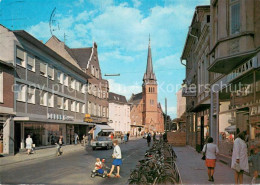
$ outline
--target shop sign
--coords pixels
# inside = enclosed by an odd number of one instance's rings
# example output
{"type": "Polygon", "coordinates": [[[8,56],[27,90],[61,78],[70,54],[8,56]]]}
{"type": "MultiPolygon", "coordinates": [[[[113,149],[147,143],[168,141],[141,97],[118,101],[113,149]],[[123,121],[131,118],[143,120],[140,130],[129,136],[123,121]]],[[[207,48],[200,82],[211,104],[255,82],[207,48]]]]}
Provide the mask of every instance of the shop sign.
{"type": "Polygon", "coordinates": [[[196,87],[195,86],[192,86],[188,87],[183,87],[182,92],[182,97],[192,97],[196,96],[196,87]]]}
{"type": "Polygon", "coordinates": [[[73,118],[75,117],[71,116],[64,115],[63,118],[63,120],[68,121],[73,121],[75,119],[73,118]]]}
{"type": "Polygon", "coordinates": [[[47,116],[48,119],[61,120],[63,119],[63,115],[51,113],[48,113],[47,116]]]}
{"type": "Polygon", "coordinates": [[[84,121],[85,122],[89,122],[87,123],[93,122],[93,119],[92,119],[90,114],[85,114],[84,121]]]}
{"type": "Polygon", "coordinates": [[[228,75],[228,82],[229,82],[241,76],[245,73],[253,68],[257,65],[257,58],[256,56],[252,58],[240,66],[235,69],[229,74],[228,75]]]}

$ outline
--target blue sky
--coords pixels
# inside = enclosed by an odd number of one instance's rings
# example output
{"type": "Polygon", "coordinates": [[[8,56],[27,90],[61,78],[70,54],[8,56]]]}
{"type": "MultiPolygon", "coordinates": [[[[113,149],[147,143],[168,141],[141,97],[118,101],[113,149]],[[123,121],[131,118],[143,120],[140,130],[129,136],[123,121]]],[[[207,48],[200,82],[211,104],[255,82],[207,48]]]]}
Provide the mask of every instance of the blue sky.
{"type": "Polygon", "coordinates": [[[70,48],[87,47],[91,47],[94,40],[98,45],[98,50],[101,69],[103,74],[120,73],[120,77],[106,77],[110,83],[110,91],[117,93],[122,94],[129,98],[131,94],[141,92],[142,79],[146,68],[148,40],[150,33],[154,70],[157,76],[159,93],[158,98],[164,108],[164,98],[168,99],[168,113],[174,119],[176,115],[176,93],[180,86],[185,76],[185,68],[180,63],[180,58],[184,45],[190,23],[196,6],[201,5],[208,5],[211,0],[129,0],[125,1],[117,0],[76,0],[72,1],[68,0],[0,0],[0,24],[1,24],[12,30],[25,30],[40,40],[46,42],[51,36],[49,20],[53,9],[56,8],[51,27],[53,34],[63,41],[65,32],[66,43],[70,48]]]}

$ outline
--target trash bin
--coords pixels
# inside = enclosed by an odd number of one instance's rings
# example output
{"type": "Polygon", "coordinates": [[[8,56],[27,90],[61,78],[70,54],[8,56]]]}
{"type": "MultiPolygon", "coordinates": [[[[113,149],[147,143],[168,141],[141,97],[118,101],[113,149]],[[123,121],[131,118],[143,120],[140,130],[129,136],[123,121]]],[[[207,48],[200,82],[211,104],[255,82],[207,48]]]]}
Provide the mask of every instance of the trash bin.
{"type": "Polygon", "coordinates": [[[3,153],[3,140],[0,140],[0,153],[3,153]]]}

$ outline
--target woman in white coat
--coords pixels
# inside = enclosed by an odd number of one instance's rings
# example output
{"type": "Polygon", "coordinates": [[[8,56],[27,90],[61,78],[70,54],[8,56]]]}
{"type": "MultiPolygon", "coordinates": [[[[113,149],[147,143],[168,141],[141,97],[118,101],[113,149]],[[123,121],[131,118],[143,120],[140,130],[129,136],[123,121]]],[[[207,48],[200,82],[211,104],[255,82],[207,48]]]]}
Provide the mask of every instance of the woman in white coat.
{"type": "Polygon", "coordinates": [[[233,147],[232,160],[231,168],[234,169],[235,169],[235,182],[237,185],[239,180],[239,184],[243,184],[243,172],[245,171],[249,171],[248,158],[247,150],[247,146],[244,140],[245,140],[245,135],[242,131],[235,140],[234,143],[233,147]],[[236,167],[238,166],[239,168],[236,167]],[[240,171],[239,169],[240,167],[240,171]]]}
{"type": "Polygon", "coordinates": [[[33,142],[31,137],[30,136],[29,134],[28,137],[26,139],[26,144],[27,154],[29,155],[31,153],[32,147],[33,142]]]}

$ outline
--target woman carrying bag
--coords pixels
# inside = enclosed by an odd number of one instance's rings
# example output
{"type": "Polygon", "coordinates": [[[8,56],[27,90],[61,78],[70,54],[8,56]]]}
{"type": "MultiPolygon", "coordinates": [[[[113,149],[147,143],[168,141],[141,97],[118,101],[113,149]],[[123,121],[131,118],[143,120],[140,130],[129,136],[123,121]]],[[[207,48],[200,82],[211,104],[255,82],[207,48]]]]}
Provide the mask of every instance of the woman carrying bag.
{"type": "Polygon", "coordinates": [[[219,152],[218,148],[216,144],[213,144],[213,138],[211,137],[209,137],[207,141],[208,141],[204,146],[202,152],[203,150],[204,155],[202,159],[204,160],[206,159],[205,163],[208,169],[208,177],[209,177],[208,181],[214,182],[214,176],[213,178],[214,173],[214,169],[216,165],[216,156],[219,152]]]}

